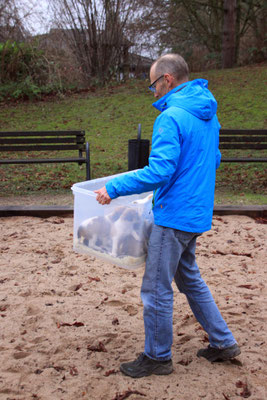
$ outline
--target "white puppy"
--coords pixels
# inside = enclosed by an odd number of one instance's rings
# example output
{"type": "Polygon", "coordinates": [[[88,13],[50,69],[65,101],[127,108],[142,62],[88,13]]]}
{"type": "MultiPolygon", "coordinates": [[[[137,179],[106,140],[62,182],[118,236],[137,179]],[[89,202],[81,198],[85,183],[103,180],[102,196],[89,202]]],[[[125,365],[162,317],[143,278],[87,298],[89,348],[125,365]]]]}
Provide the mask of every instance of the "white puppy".
{"type": "MultiPolygon", "coordinates": [[[[143,218],[141,208],[136,208],[119,206],[111,213],[104,216],[100,216],[87,219],[79,227],[77,235],[79,240],[83,242],[83,244],[96,250],[107,253],[115,257],[125,256],[140,257],[144,255],[146,251],[149,234],[151,230],[151,223],[143,218]]],[[[153,195],[149,195],[144,199],[133,201],[133,204],[142,204],[149,201],[153,195]]]]}
{"type": "Polygon", "coordinates": [[[144,198],[143,199],[135,200],[131,203],[135,204],[144,204],[150,201],[150,198],[151,200],[153,195],[152,193],[150,194],[144,198]]]}
{"type": "Polygon", "coordinates": [[[110,252],[112,247],[111,228],[113,223],[118,219],[125,208],[123,207],[119,207],[114,210],[114,212],[105,216],[98,216],[87,219],[79,226],[77,234],[79,240],[83,242],[83,244],[94,249],[99,251],[101,249],[105,252],[110,252]]]}
{"type": "Polygon", "coordinates": [[[111,228],[111,235],[113,240],[112,245],[112,249],[111,253],[114,257],[126,255],[131,256],[139,256],[141,251],[143,238],[142,233],[142,222],[140,218],[141,216],[139,211],[131,208],[125,207],[124,212],[120,216],[114,223],[111,228]]]}

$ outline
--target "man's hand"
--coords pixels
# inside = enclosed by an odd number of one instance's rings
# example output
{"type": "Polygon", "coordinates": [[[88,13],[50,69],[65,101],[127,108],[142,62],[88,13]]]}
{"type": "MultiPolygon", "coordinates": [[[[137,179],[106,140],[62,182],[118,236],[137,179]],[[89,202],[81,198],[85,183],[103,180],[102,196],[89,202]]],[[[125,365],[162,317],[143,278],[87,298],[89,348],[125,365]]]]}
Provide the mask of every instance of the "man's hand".
{"type": "Polygon", "coordinates": [[[99,203],[103,205],[108,204],[110,204],[111,200],[112,200],[108,194],[105,186],[98,190],[93,191],[97,194],[96,199],[99,203]]]}

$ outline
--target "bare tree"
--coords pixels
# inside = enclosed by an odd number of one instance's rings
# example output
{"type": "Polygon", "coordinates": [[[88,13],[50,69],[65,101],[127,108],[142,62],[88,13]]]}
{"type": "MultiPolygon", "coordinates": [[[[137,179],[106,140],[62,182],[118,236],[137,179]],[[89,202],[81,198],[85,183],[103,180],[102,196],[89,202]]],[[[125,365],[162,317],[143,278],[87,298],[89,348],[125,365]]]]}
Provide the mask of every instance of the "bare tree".
{"type": "Polygon", "coordinates": [[[51,0],[50,5],[54,15],[54,24],[64,36],[75,56],[77,61],[81,68],[84,76],[87,81],[93,78],[104,81],[120,70],[122,64],[127,64],[127,54],[131,43],[126,36],[126,26],[136,10],[136,0],[51,0]]]}
{"type": "Polygon", "coordinates": [[[13,41],[21,42],[30,37],[30,32],[34,30],[33,24],[36,23],[36,19],[38,12],[37,10],[38,0],[0,0],[0,42],[13,41]]]}
{"type": "Polygon", "coordinates": [[[15,1],[13,0],[0,0],[0,42],[4,42],[8,40],[22,40],[25,33],[23,23],[19,14],[19,11],[15,1]]]}
{"type": "Polygon", "coordinates": [[[236,36],[236,0],[224,0],[224,17],[223,32],[222,55],[222,68],[232,68],[235,63],[236,46],[235,42],[236,36]]]}
{"type": "Polygon", "coordinates": [[[267,49],[266,43],[267,39],[266,32],[267,9],[267,5],[266,0],[246,0],[247,14],[247,29],[252,31],[255,39],[254,44],[254,49],[253,53],[256,61],[263,61],[266,59],[267,49]]]}
{"type": "Polygon", "coordinates": [[[265,34],[266,30],[265,24],[266,18],[266,0],[151,0],[147,0],[143,15],[144,25],[151,38],[156,38],[152,45],[158,43],[160,52],[168,50],[179,52],[188,59],[192,56],[193,51],[200,50],[202,55],[201,63],[205,54],[218,65],[225,65],[226,48],[228,56],[231,52],[231,65],[236,64],[239,58],[240,41],[249,34],[247,32],[252,32],[256,41],[256,51],[259,56],[263,57],[264,49],[266,50],[266,38],[265,34]],[[232,7],[236,4],[235,8],[232,7]]]}

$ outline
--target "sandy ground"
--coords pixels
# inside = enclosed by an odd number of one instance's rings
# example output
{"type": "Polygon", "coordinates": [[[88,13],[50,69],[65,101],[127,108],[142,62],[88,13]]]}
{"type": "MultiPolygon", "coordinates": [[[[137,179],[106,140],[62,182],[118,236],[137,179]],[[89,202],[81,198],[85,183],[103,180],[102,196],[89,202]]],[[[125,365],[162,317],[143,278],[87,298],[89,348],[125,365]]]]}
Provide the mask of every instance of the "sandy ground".
{"type": "Polygon", "coordinates": [[[73,206],[74,200],[73,195],[70,189],[68,193],[52,195],[51,193],[46,195],[42,193],[41,195],[36,194],[32,195],[22,196],[4,196],[6,197],[0,195],[0,206],[33,206],[37,205],[56,206],[73,206]]]}
{"type": "Polygon", "coordinates": [[[7,400],[122,400],[128,398],[132,400],[193,400],[197,399],[216,400],[230,400],[244,398],[255,400],[267,400],[267,366],[266,323],[267,319],[266,250],[264,243],[266,236],[266,226],[248,217],[226,216],[214,217],[212,230],[200,237],[197,249],[198,263],[222,313],[240,344],[243,353],[234,361],[212,364],[196,357],[197,349],[207,345],[207,337],[192,315],[185,298],[175,288],[174,313],[173,374],[166,376],[153,376],[136,380],[123,376],[119,371],[119,363],[133,359],[143,348],[144,334],[140,293],[143,270],[129,271],[91,257],[74,253],[72,249],[72,218],[53,217],[46,219],[27,217],[0,218],[1,237],[0,252],[0,336],[0,400],[7,400]]]}

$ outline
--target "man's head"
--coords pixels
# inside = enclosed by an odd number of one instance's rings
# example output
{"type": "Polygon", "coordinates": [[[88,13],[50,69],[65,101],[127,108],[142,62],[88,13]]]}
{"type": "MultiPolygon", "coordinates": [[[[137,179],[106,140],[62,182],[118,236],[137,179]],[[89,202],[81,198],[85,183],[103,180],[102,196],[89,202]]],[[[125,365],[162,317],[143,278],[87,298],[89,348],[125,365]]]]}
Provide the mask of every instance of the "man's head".
{"type": "Polygon", "coordinates": [[[160,98],[166,94],[171,90],[177,86],[183,83],[188,81],[189,75],[189,71],[188,66],[184,59],[180,55],[176,54],[167,54],[162,56],[152,64],[150,71],[150,78],[151,84],[155,82],[153,86],[155,89],[154,95],[156,98],[160,98]]]}

